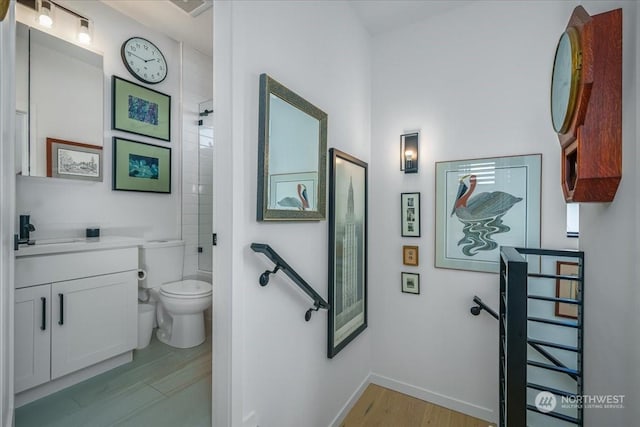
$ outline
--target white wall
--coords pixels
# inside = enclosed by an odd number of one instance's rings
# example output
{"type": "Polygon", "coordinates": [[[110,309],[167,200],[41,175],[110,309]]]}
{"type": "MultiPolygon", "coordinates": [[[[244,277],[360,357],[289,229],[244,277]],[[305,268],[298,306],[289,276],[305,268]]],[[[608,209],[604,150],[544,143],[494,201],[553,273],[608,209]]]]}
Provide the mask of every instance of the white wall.
{"type": "Polygon", "coordinates": [[[214,3],[214,32],[215,151],[217,174],[229,180],[216,184],[216,228],[219,234],[219,246],[214,249],[217,275],[214,298],[214,325],[216,369],[231,354],[231,388],[219,390],[221,376],[214,373],[217,400],[214,415],[221,426],[219,404],[229,408],[236,426],[244,416],[262,426],[327,426],[369,373],[371,331],[367,330],[331,360],[326,357],[327,313],[320,310],[307,324],[303,315],[312,303],[282,274],[275,275],[265,289],[258,285],[259,274],[272,266],[264,256],[252,252],[248,246],[253,242],[268,243],[322,295],[327,297],[328,222],[256,223],[259,74],[268,74],[328,114],[328,146],[338,148],[369,162],[370,156],[370,68],[369,39],[348,5],[342,2],[299,2],[245,1],[214,3]]]}
{"type": "Polygon", "coordinates": [[[104,179],[102,183],[83,182],[71,180],[25,177],[19,176],[17,182],[17,214],[29,213],[36,230],[31,236],[36,239],[66,235],[83,235],[86,226],[100,226],[103,233],[134,235],[149,238],[174,238],[180,236],[181,162],[181,123],[179,119],[180,103],[180,50],[177,42],[154,30],[145,27],[99,2],[80,2],[62,1],[61,3],[94,20],[92,49],[102,52],[104,56],[104,158],[104,179]],[[169,66],[167,79],[151,88],[172,96],[171,139],[170,143],[124,132],[111,130],[111,76],[115,74],[128,80],[136,81],[125,68],[120,57],[120,45],[133,34],[151,39],[164,53],[169,66]],[[172,147],[172,194],[164,194],[112,191],[112,136],[172,147]]]}
{"type": "Polygon", "coordinates": [[[638,335],[638,317],[637,308],[640,301],[638,266],[638,233],[640,185],[638,181],[638,132],[636,123],[638,119],[638,64],[638,8],[636,2],[612,1],[585,1],[584,6],[592,15],[618,7],[623,8],[623,176],[614,201],[609,204],[582,204],[580,210],[580,249],[585,251],[585,333],[584,348],[585,392],[591,394],[625,394],[625,410],[590,409],[585,411],[585,425],[636,425],[640,416],[640,409],[637,404],[640,394],[638,387],[640,383],[640,339],[638,335]]]}
{"type": "Polygon", "coordinates": [[[575,248],[577,241],[565,238],[565,207],[560,186],[560,146],[551,126],[549,114],[549,86],[555,46],[576,3],[570,2],[476,2],[450,11],[426,21],[375,37],[373,43],[372,168],[370,243],[370,288],[373,380],[448,407],[492,421],[497,421],[498,387],[498,323],[485,313],[476,318],[469,313],[473,296],[477,295],[494,308],[498,307],[498,275],[434,268],[435,204],[435,162],[475,158],[542,153],[542,204],[541,245],[546,248],[575,248]],[[421,192],[422,238],[400,238],[400,192],[421,192]],[[420,172],[415,175],[405,175],[398,170],[399,136],[411,130],[420,130],[420,172]],[[417,296],[400,293],[400,271],[413,271],[421,274],[421,294],[417,296]],[[402,244],[420,246],[420,266],[416,268],[402,266],[402,244]]]}

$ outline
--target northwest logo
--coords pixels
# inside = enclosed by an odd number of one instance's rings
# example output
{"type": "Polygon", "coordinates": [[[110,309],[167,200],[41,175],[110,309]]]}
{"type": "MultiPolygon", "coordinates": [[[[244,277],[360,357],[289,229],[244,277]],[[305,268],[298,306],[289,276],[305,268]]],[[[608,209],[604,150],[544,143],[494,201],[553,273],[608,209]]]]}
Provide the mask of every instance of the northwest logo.
{"type": "Polygon", "coordinates": [[[543,391],[538,393],[535,399],[535,405],[538,410],[543,413],[548,413],[554,410],[557,404],[556,397],[552,394],[548,392],[543,391]]]}

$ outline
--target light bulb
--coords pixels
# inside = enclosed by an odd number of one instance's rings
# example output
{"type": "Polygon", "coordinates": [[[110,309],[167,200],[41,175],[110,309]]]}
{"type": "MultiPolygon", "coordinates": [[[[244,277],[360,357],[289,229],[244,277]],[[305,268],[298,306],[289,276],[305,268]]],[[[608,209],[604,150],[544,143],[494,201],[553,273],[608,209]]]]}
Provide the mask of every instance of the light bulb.
{"type": "Polygon", "coordinates": [[[89,21],[81,18],[77,37],[79,42],[83,44],[90,44],[91,42],[91,35],[89,29],[89,21]]]}
{"type": "Polygon", "coordinates": [[[42,0],[40,4],[38,19],[38,23],[43,26],[47,28],[52,28],[53,22],[51,10],[52,6],[50,2],[45,0],[42,0]]]}
{"type": "Polygon", "coordinates": [[[413,152],[411,150],[407,150],[406,152],[405,150],[405,158],[407,161],[411,161],[413,157],[413,152]]]}

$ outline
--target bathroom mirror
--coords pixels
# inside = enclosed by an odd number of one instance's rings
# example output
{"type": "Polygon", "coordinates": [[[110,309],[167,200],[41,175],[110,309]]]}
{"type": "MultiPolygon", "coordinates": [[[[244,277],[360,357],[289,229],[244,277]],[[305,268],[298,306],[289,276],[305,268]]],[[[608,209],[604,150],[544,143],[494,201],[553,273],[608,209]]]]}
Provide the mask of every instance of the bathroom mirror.
{"type": "Polygon", "coordinates": [[[326,211],[326,162],[327,140],[327,114],[267,75],[263,73],[260,77],[259,117],[258,191],[257,200],[257,221],[284,220],[324,220],[326,211]]]}
{"type": "Polygon", "coordinates": [[[16,172],[23,175],[47,177],[47,148],[46,139],[50,138],[103,147],[103,90],[104,86],[103,59],[101,55],[64,40],[18,22],[16,26],[16,127],[21,131],[17,133],[16,161],[16,172]]]}

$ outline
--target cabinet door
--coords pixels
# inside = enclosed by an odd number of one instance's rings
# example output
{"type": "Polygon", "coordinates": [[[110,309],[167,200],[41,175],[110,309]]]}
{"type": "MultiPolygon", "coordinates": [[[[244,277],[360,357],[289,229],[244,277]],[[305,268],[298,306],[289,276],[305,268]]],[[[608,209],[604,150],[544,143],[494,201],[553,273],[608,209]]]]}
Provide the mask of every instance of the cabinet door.
{"type": "Polygon", "coordinates": [[[124,272],[61,282],[53,283],[51,294],[53,300],[52,311],[51,369],[51,378],[54,379],[102,361],[135,348],[137,344],[137,271],[124,272]]]}
{"type": "Polygon", "coordinates": [[[50,380],[50,358],[51,318],[50,314],[51,302],[50,294],[51,288],[50,284],[31,287],[15,290],[15,344],[14,348],[15,364],[14,370],[15,374],[15,392],[17,393],[46,382],[50,380]]]}

